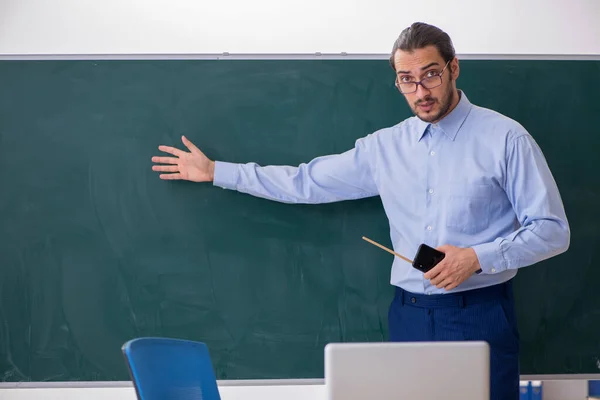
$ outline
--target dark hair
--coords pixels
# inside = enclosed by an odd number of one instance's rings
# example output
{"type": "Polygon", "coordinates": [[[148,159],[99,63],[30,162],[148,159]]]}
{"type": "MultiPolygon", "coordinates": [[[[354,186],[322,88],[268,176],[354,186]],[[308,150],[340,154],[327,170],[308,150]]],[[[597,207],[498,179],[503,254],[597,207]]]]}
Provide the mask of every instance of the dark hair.
{"type": "Polygon", "coordinates": [[[409,27],[403,30],[394,44],[390,59],[390,65],[395,70],[394,56],[397,50],[411,52],[417,49],[421,49],[430,45],[434,45],[438,50],[445,62],[451,61],[455,56],[455,51],[451,39],[448,34],[435,26],[420,22],[415,22],[409,27]]]}

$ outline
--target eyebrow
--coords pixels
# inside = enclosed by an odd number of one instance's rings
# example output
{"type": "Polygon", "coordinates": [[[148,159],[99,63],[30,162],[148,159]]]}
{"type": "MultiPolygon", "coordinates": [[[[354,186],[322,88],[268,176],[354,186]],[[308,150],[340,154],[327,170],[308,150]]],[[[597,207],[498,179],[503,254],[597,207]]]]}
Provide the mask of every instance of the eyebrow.
{"type": "MultiPolygon", "coordinates": [[[[425,65],[427,66],[421,67],[421,71],[423,71],[431,67],[437,65],[437,66],[441,65],[437,62],[432,62],[432,63],[425,65]]],[[[410,71],[397,71],[397,74],[410,74],[410,71]]]]}

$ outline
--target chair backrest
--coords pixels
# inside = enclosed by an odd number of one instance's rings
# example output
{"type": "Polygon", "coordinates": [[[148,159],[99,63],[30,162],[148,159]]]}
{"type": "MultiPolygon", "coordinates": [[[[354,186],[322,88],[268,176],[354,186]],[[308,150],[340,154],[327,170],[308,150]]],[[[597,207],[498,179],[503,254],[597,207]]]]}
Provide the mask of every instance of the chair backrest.
{"type": "Polygon", "coordinates": [[[166,400],[170,399],[185,400],[221,400],[212,363],[207,346],[203,343],[179,339],[161,338],[137,338],[127,342],[121,347],[139,400],[166,400]]]}

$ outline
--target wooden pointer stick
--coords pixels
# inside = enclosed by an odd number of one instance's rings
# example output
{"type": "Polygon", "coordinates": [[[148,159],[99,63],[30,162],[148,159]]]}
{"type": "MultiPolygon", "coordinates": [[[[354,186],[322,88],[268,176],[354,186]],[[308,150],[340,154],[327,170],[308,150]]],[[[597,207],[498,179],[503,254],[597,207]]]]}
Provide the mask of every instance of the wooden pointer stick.
{"type": "Polygon", "coordinates": [[[414,262],[413,261],[397,253],[378,243],[368,238],[363,236],[362,239],[396,256],[412,264],[414,262]]]}

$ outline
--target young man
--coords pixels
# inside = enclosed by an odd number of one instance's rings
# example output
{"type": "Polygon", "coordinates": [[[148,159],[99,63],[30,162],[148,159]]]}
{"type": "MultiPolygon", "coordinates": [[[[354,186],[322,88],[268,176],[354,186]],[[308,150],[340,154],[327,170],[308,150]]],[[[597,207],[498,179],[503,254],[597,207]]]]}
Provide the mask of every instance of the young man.
{"type": "Polygon", "coordinates": [[[199,182],[214,181],[214,185],[281,202],[300,203],[323,203],[379,195],[389,219],[393,246],[399,254],[414,254],[420,243],[426,243],[444,252],[446,257],[425,275],[397,257],[392,264],[391,282],[396,288],[396,294],[389,310],[390,339],[394,341],[486,340],[491,348],[491,399],[519,399],[519,344],[511,282],[518,269],[564,252],[569,247],[570,231],[558,189],[541,150],[523,126],[499,113],[471,104],[466,95],[455,86],[460,70],[450,36],[436,27],[417,22],[403,31],[393,46],[390,62],[396,74],[396,86],[404,96],[415,115],[392,127],[380,130],[356,141],[355,147],[345,153],[320,157],[298,167],[213,162],[184,137],[183,142],[190,152],[164,146],[158,148],[175,157],[154,157],[152,161],[162,164],[153,166],[163,179],[183,179],[199,182]]]}

